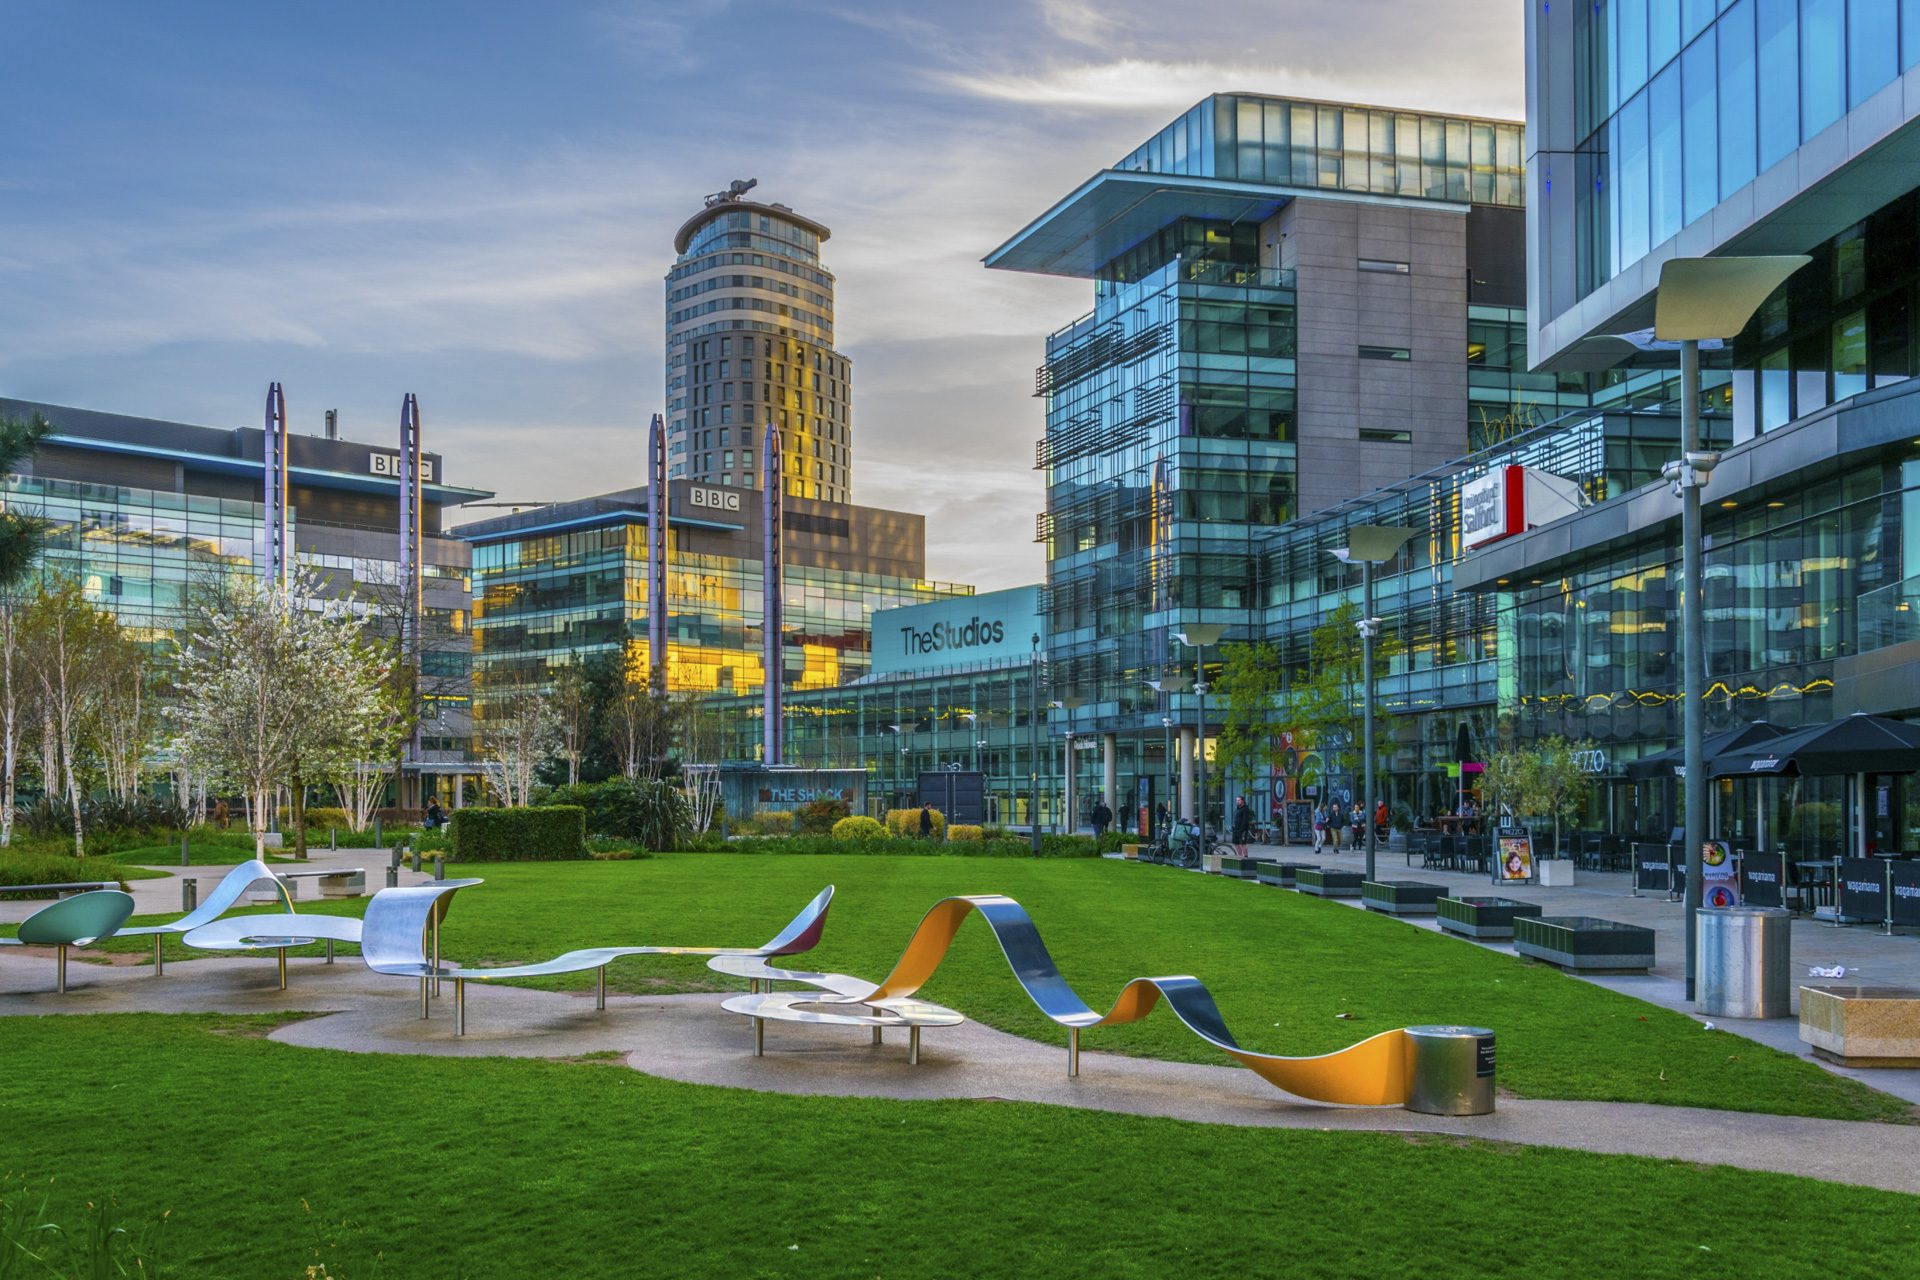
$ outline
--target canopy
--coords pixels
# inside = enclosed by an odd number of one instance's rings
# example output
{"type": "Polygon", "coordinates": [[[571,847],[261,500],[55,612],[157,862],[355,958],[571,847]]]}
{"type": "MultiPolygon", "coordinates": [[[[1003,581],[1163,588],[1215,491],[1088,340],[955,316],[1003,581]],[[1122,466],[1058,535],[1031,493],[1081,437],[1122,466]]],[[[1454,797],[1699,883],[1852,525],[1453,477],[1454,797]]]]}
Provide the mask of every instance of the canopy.
{"type": "MultiPolygon", "coordinates": [[[[1703,758],[1711,765],[1716,757],[1769,741],[1782,735],[1788,731],[1767,721],[1755,721],[1708,736],[1703,745],[1703,758]]],[[[1642,781],[1670,776],[1677,777],[1684,776],[1685,753],[1684,744],[1666,751],[1629,762],[1624,766],[1628,778],[1642,781]]]]}
{"type": "Polygon", "coordinates": [[[1720,754],[1709,760],[1709,773],[1716,776],[1804,774],[1829,775],[1920,772],[1920,725],[1859,712],[1839,720],[1803,727],[1765,742],[1720,754]]]}

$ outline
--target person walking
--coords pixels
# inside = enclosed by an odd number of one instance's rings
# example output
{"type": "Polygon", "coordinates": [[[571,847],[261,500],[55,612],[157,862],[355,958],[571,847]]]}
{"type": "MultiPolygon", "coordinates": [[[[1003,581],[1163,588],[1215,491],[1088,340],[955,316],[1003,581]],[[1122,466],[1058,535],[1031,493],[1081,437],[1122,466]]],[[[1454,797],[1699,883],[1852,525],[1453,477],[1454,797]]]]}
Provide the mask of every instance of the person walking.
{"type": "Polygon", "coordinates": [[[437,830],[445,823],[444,813],[436,797],[429,797],[426,805],[424,817],[424,825],[427,830],[437,830]]]}
{"type": "Polygon", "coordinates": [[[1346,810],[1337,798],[1329,807],[1326,826],[1328,842],[1333,853],[1338,854],[1341,849],[1341,833],[1346,823],[1346,810]]]}
{"type": "Polygon", "coordinates": [[[1235,809],[1231,829],[1232,842],[1236,847],[1238,855],[1244,858],[1246,854],[1246,847],[1250,839],[1253,823],[1253,814],[1244,796],[1238,799],[1235,809]]]}
{"type": "Polygon", "coordinates": [[[1316,855],[1325,846],[1328,816],[1325,804],[1316,802],[1311,814],[1312,848],[1316,855]]]}
{"type": "Polygon", "coordinates": [[[924,839],[931,838],[934,831],[934,825],[929,804],[923,803],[919,820],[919,836],[924,839]]]}
{"type": "Polygon", "coordinates": [[[1091,816],[1096,839],[1105,835],[1113,818],[1113,813],[1102,798],[1097,798],[1092,811],[1091,816]]]}

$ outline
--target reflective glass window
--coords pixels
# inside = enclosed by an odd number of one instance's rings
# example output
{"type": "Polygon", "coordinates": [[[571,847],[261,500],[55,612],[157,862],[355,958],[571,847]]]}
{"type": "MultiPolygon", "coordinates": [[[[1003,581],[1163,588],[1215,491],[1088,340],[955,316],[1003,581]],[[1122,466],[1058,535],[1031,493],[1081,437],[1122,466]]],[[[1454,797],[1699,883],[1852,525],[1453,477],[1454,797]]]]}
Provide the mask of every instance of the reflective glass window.
{"type": "Polygon", "coordinates": [[[1920,0],[1899,0],[1900,37],[1899,42],[1901,55],[1900,66],[1903,71],[1920,62],[1920,0]]]}
{"type": "Polygon", "coordinates": [[[1623,99],[1631,98],[1644,84],[1648,75],[1647,44],[1647,16],[1648,0],[1618,0],[1618,70],[1619,96],[1623,99]]]}
{"type": "Polygon", "coordinates": [[[1710,210],[1718,201],[1716,105],[1717,92],[1715,42],[1710,38],[1696,41],[1688,47],[1681,60],[1683,103],[1683,169],[1684,221],[1690,223],[1710,210]]]}
{"type": "Polygon", "coordinates": [[[1892,80],[1898,71],[1899,53],[1896,0],[1848,0],[1847,30],[1848,36],[1848,107],[1856,106],[1892,80]]]}
{"type": "Polygon", "coordinates": [[[1682,162],[1680,104],[1680,66],[1674,63],[1660,74],[1649,88],[1649,159],[1650,239],[1652,244],[1660,244],[1678,232],[1682,224],[1682,162]]]}
{"type": "Polygon", "coordinates": [[[1677,54],[1680,44],[1680,0],[1650,0],[1647,6],[1649,23],[1648,38],[1648,75],[1656,75],[1677,54]]]}
{"type": "Polygon", "coordinates": [[[1754,0],[1757,24],[1758,58],[1758,83],[1766,87],[1759,97],[1759,168],[1762,173],[1790,153],[1799,144],[1799,46],[1795,0],[1754,0]]]}
{"type": "Polygon", "coordinates": [[[1690,41],[1708,26],[1713,19],[1715,11],[1715,0],[1681,0],[1681,38],[1683,42],[1690,41]]]}
{"type": "Polygon", "coordinates": [[[1616,224],[1619,230],[1619,254],[1613,266],[1615,273],[1646,254],[1649,248],[1649,197],[1647,93],[1643,91],[1625,105],[1618,116],[1618,135],[1614,144],[1620,157],[1620,172],[1615,184],[1618,200],[1616,224]]]}
{"type": "Polygon", "coordinates": [[[1843,0],[1802,0],[1800,16],[1801,139],[1810,138],[1839,118],[1845,108],[1844,49],[1845,12],[1843,0]]]}
{"type": "Polygon", "coordinates": [[[1752,180],[1756,174],[1757,118],[1753,16],[1753,0],[1740,0],[1717,24],[1719,98],[1717,120],[1720,141],[1719,158],[1719,191],[1723,198],[1752,180]]]}
{"type": "Polygon", "coordinates": [[[1837,400],[1857,394],[1867,389],[1867,346],[1865,313],[1857,310],[1833,322],[1831,329],[1831,340],[1833,375],[1833,397],[1837,400]]]}

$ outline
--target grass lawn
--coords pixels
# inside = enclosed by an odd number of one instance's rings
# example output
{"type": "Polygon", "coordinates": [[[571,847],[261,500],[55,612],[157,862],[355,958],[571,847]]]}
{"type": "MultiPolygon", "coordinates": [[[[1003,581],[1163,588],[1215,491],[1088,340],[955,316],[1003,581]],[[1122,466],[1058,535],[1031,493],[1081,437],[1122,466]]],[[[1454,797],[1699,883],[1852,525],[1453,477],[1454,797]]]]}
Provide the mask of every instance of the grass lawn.
{"type": "MultiPolygon", "coordinates": [[[[252,857],[254,852],[251,843],[227,845],[189,841],[189,866],[231,866],[252,857]]],[[[180,865],[178,841],[170,844],[159,844],[119,849],[99,855],[123,863],[176,867],[180,865]]],[[[269,851],[266,861],[270,863],[292,862],[292,857],[284,857],[269,851]]]]}
{"type": "Polygon", "coordinates": [[[1134,1276],[1734,1277],[1909,1274],[1920,1251],[1920,1202],[1908,1196],[1674,1162],[1376,1135],[1235,1129],[1021,1104],[799,1098],[668,1083],[601,1061],[454,1060],[332,1053],[265,1042],[266,1019],[100,1015],[7,1019],[0,1040],[0,1115],[9,1116],[0,1167],[52,1191],[51,1218],[77,1224],[87,1200],[117,1196],[124,1219],[140,1222],[170,1211],[160,1274],[214,1280],[310,1275],[419,1277],[1134,1276]]]}
{"type": "MultiPolygon", "coordinates": [[[[1539,966],[1395,921],[1286,891],[1098,859],[1027,860],[943,857],[685,855],[626,862],[487,865],[471,869],[488,883],[460,893],[443,934],[443,955],[470,965],[545,959],[574,947],[623,944],[754,945],[766,939],[827,882],[840,887],[822,945],[797,964],[880,979],[926,909],[948,894],[1002,892],[1026,904],[1066,978],[1089,1004],[1104,1009],[1131,976],[1191,973],[1206,981],[1240,1042],[1254,1050],[1300,1055],[1326,1052],[1399,1025],[1457,1021],[1491,1027],[1499,1037],[1499,1083],[1520,1096],[1667,1103],[1852,1119],[1911,1119],[1908,1104],[1793,1057],[1539,966]]],[[[1041,1016],[1014,981],[986,926],[970,920],[925,995],[999,1029],[1059,1044],[1065,1033],[1041,1016]]],[[[1226,1062],[1162,1009],[1143,1023],[1085,1033],[1087,1048],[1209,1063],[1226,1062]]],[[[738,989],[691,958],[644,957],[620,961],[610,971],[611,986],[628,992],[738,989]]],[[[301,902],[301,910],[358,912],[364,902],[301,902]]],[[[591,973],[535,984],[585,989],[591,973]]],[[[151,949],[144,939],[109,945],[129,952],[151,949]]],[[[168,957],[190,954],[169,938],[168,957]]]]}

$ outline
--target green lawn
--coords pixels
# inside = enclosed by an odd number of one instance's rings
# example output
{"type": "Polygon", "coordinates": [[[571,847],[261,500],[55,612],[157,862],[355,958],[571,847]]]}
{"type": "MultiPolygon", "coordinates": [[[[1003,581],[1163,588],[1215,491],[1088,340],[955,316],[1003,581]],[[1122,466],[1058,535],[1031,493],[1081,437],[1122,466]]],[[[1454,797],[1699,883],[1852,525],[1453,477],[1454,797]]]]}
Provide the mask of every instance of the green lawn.
{"type": "MultiPolygon", "coordinates": [[[[189,841],[189,866],[230,866],[251,858],[255,852],[251,844],[222,844],[189,841]]],[[[119,849],[98,855],[118,862],[173,867],[180,866],[178,841],[170,844],[158,844],[119,849]]],[[[266,860],[271,863],[290,862],[291,858],[269,852],[266,860]]]]}
{"type": "Polygon", "coordinates": [[[144,1015],[9,1018],[0,1037],[0,1168],[52,1189],[51,1218],[78,1224],[86,1201],[114,1196],[135,1223],[169,1212],[162,1275],[211,1280],[306,1276],[452,1277],[1095,1276],[1735,1277],[1910,1274],[1920,1250],[1920,1203],[1911,1197],[1675,1162],[1376,1135],[1235,1129],[1021,1104],[800,1098],[676,1084],[594,1060],[567,1063],[349,1055],[267,1043],[264,1020],[144,1015]]]}
{"type": "MultiPolygon", "coordinates": [[[[1783,1053],[1539,966],[1392,920],[1277,889],[1103,860],[676,855],[632,862],[488,865],[471,869],[488,883],[460,893],[443,934],[443,954],[466,964],[528,961],[595,944],[751,945],[765,940],[827,882],[840,886],[822,945],[798,964],[880,979],[926,909],[945,894],[1002,892],[1028,906],[1064,975],[1088,1003],[1103,1009],[1131,976],[1191,973],[1208,984],[1240,1042],[1254,1050],[1299,1055],[1329,1051],[1393,1026],[1438,1022],[1484,1024],[1499,1035],[1499,1084],[1520,1096],[1653,1102],[1854,1119],[1911,1119],[1908,1104],[1783,1053]]],[[[925,995],[997,1028],[1059,1044],[1065,1034],[1035,1010],[1008,971],[985,925],[970,920],[925,995]]],[[[1087,1032],[1085,1047],[1189,1061],[1226,1062],[1163,1010],[1141,1024],[1087,1032]]],[[[610,972],[616,990],[659,991],[738,989],[693,959],[652,957],[620,961],[610,972]]],[[[362,902],[301,903],[301,910],[359,911],[362,902]]],[[[541,985],[586,987],[591,973],[541,985]]],[[[151,944],[130,940],[116,946],[138,952],[151,944]]]]}

